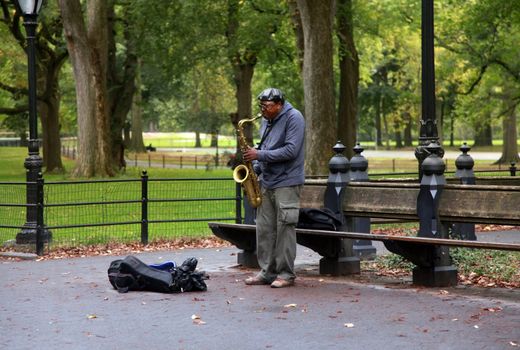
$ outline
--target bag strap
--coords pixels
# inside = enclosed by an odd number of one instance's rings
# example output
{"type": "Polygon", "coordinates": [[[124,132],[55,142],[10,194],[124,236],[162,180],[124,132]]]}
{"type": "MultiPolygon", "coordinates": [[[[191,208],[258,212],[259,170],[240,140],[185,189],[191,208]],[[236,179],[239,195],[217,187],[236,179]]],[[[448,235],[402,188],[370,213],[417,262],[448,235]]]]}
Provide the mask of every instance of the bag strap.
{"type": "Polygon", "coordinates": [[[129,274],[119,273],[121,272],[115,272],[117,273],[112,273],[108,275],[114,277],[114,285],[119,293],[127,293],[131,285],[136,284],[137,282],[133,275],[129,274]],[[127,280],[131,280],[131,283],[124,283],[127,285],[123,286],[119,284],[118,285],[118,281],[124,281],[127,280]]]}

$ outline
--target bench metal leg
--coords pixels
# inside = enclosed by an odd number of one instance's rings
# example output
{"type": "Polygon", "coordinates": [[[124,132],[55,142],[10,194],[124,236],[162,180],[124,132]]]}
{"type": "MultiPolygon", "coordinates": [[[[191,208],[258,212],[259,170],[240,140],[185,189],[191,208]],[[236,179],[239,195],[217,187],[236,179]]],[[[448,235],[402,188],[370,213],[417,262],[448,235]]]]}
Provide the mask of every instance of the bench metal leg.
{"type": "MultiPolygon", "coordinates": [[[[353,240],[353,254],[360,257],[360,259],[365,260],[371,260],[375,259],[376,255],[376,248],[372,245],[372,241],[368,240],[353,240]]],[[[347,219],[347,225],[350,232],[370,233],[370,218],[363,218],[356,217],[347,219]]]]}
{"type": "Polygon", "coordinates": [[[337,249],[333,255],[324,255],[319,264],[319,270],[320,274],[323,274],[337,276],[355,274],[360,274],[360,258],[353,253],[353,240],[349,239],[336,239],[336,244],[334,245],[337,249]]]}
{"type": "Polygon", "coordinates": [[[429,287],[445,287],[457,285],[457,268],[451,264],[451,259],[449,255],[449,248],[445,247],[428,245],[423,245],[411,242],[384,241],[386,248],[393,253],[400,255],[417,266],[413,269],[413,284],[429,287]]]}
{"type": "Polygon", "coordinates": [[[448,266],[420,267],[415,267],[413,270],[413,284],[430,287],[440,287],[457,286],[457,268],[452,265],[448,266]]]}
{"type": "Polygon", "coordinates": [[[333,258],[325,257],[320,259],[319,266],[319,273],[323,275],[342,276],[340,275],[360,274],[360,259],[356,256],[351,257],[345,257],[333,258]]]}
{"type": "Polygon", "coordinates": [[[259,266],[257,256],[255,251],[247,251],[243,250],[237,254],[237,263],[245,267],[252,268],[259,268],[259,266]]]}

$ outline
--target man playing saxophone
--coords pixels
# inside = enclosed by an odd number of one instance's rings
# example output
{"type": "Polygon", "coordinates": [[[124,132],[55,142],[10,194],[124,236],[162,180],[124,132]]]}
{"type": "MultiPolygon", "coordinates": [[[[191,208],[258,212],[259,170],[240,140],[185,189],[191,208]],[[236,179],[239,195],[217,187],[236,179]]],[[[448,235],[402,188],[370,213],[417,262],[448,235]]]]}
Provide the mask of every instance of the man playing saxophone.
{"type": "Polygon", "coordinates": [[[300,193],[305,180],[304,169],[304,146],[305,122],[301,113],[285,100],[283,93],[279,89],[269,88],[262,91],[257,97],[263,118],[262,125],[260,129],[261,140],[257,148],[248,148],[243,154],[245,160],[254,163],[254,169],[259,175],[262,198],[261,204],[257,209],[256,227],[258,263],[261,269],[258,274],[245,280],[246,285],[264,285],[269,284],[274,288],[280,288],[292,286],[295,280],[294,263],[296,255],[296,238],[295,227],[298,221],[300,202],[300,193]]]}

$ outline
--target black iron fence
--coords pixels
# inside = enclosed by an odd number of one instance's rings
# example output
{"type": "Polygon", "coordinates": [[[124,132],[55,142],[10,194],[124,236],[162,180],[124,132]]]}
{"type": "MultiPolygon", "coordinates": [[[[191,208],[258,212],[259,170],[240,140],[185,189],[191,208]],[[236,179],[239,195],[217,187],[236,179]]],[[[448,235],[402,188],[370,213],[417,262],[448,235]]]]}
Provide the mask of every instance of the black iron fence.
{"type": "MultiPolygon", "coordinates": [[[[212,235],[207,226],[207,221],[242,222],[243,217],[241,188],[230,177],[222,178],[177,178],[161,179],[149,178],[144,171],[140,178],[131,179],[47,182],[40,177],[36,183],[18,182],[0,182],[0,244],[9,241],[14,241],[21,231],[27,230],[27,209],[36,208],[35,222],[29,224],[38,237],[46,237],[50,231],[52,239],[49,245],[60,246],[87,245],[96,243],[141,241],[146,244],[150,241],[167,240],[178,238],[196,238],[212,235]],[[31,186],[37,186],[37,203],[27,204],[26,189],[31,186]]],[[[475,171],[476,175],[482,179],[486,176],[497,177],[516,176],[516,166],[507,170],[475,171]]],[[[416,178],[417,173],[380,173],[370,175],[371,180],[409,178],[416,178]]],[[[37,244],[37,252],[42,253],[44,241],[40,240],[37,244]]],[[[448,179],[455,176],[453,172],[447,172],[448,179]]]]}
{"type": "MultiPolygon", "coordinates": [[[[181,152],[171,152],[167,153],[161,152],[145,152],[143,153],[127,153],[125,156],[127,166],[131,166],[143,168],[180,168],[209,169],[223,167],[229,167],[234,160],[234,153],[225,152],[218,154],[192,154],[181,152]]],[[[75,147],[66,146],[62,146],[61,154],[66,157],[75,160],[77,155],[77,151],[75,147]]]]}
{"type": "MultiPolygon", "coordinates": [[[[51,245],[75,245],[111,242],[140,241],[146,244],[150,241],[197,237],[211,235],[207,225],[207,221],[242,222],[242,201],[240,187],[230,178],[182,178],[160,179],[151,178],[144,172],[139,179],[130,179],[53,182],[44,182],[42,177],[35,183],[41,196],[36,204],[39,221],[36,225],[36,234],[45,230],[52,234],[51,245]]],[[[3,194],[0,205],[0,238],[2,242],[13,240],[26,224],[26,210],[30,207],[25,200],[26,182],[18,183],[0,183],[3,194]]],[[[37,251],[43,251],[43,242],[40,242],[37,251]]]]}

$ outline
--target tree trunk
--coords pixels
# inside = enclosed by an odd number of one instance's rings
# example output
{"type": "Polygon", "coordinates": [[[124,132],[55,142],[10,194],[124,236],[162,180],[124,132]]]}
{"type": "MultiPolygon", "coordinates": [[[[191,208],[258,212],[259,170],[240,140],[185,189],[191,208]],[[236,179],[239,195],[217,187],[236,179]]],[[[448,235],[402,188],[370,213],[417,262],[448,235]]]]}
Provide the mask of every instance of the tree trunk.
{"type": "Polygon", "coordinates": [[[354,154],[353,149],[357,140],[356,134],[357,128],[356,120],[357,116],[357,110],[359,74],[359,60],[353,35],[352,4],[352,0],[339,0],[337,12],[337,34],[339,42],[339,66],[340,72],[339,93],[338,118],[338,139],[342,141],[346,148],[346,157],[351,158],[354,154]]]}
{"type": "Polygon", "coordinates": [[[200,133],[201,132],[197,131],[195,133],[195,143],[194,147],[197,148],[198,148],[202,147],[200,133]]]}
{"type": "MultiPolygon", "coordinates": [[[[251,92],[251,84],[257,59],[256,53],[250,50],[246,49],[242,54],[237,50],[238,46],[236,32],[239,26],[238,17],[239,0],[228,0],[228,23],[226,32],[228,49],[228,58],[233,70],[233,79],[236,87],[237,113],[236,117],[240,120],[246,118],[251,118],[252,114],[251,105],[252,101],[251,92]]],[[[250,122],[244,128],[244,134],[249,144],[253,144],[252,126],[250,122]]]]}
{"type": "Polygon", "coordinates": [[[109,106],[110,101],[108,93],[107,81],[108,59],[108,5],[106,0],[91,0],[87,2],[87,33],[90,46],[90,64],[93,77],[95,101],[95,121],[99,136],[97,140],[98,144],[98,150],[97,159],[99,175],[104,175],[113,176],[115,165],[112,161],[110,132],[111,128],[109,116],[110,111],[109,106]]]}
{"type": "Polygon", "coordinates": [[[106,46],[107,14],[104,0],[89,1],[87,5],[88,31],[82,13],[81,5],[79,0],[59,0],[65,35],[75,77],[78,120],[78,156],[73,175],[85,177],[115,175],[110,160],[110,151],[108,113],[108,102],[106,86],[106,64],[107,50],[106,46]]]}
{"type": "Polygon", "coordinates": [[[488,115],[486,115],[485,121],[481,121],[474,126],[475,134],[474,146],[492,146],[492,132],[491,123],[488,115]]]}
{"type": "Polygon", "coordinates": [[[382,146],[382,128],[381,124],[382,104],[382,96],[380,95],[379,94],[376,103],[377,103],[376,108],[376,113],[375,117],[376,117],[375,121],[376,135],[376,148],[382,146]]]}
{"type": "Polygon", "coordinates": [[[72,173],[78,176],[91,177],[97,173],[96,168],[97,134],[95,124],[95,112],[93,100],[92,77],[90,73],[89,54],[90,48],[87,39],[86,30],[83,19],[79,1],[59,0],[60,9],[64,25],[64,34],[66,38],[76,83],[77,118],[78,124],[78,151],[76,167],[72,173]]]}
{"type": "MultiPolygon", "coordinates": [[[[383,112],[382,117],[384,128],[385,139],[386,143],[386,147],[385,147],[387,150],[390,149],[390,134],[388,122],[388,117],[387,119],[386,113],[383,112]]],[[[384,108],[381,109],[384,111],[384,108]]]]}
{"type": "MultiPolygon", "coordinates": [[[[254,71],[254,66],[256,62],[256,56],[253,63],[246,63],[240,64],[234,67],[236,88],[237,108],[239,119],[251,118],[252,114],[251,106],[252,104],[252,97],[251,84],[254,71]]],[[[253,136],[252,132],[253,128],[251,123],[246,123],[244,130],[246,138],[249,144],[253,144],[253,136]]]]}
{"type": "Polygon", "coordinates": [[[306,156],[306,171],[309,175],[324,174],[328,173],[328,162],[332,153],[332,148],[337,140],[337,118],[335,110],[333,71],[333,54],[332,35],[334,12],[334,0],[313,1],[297,0],[303,26],[305,50],[304,54],[303,77],[306,120],[306,134],[305,138],[306,156]]]}
{"type": "Polygon", "coordinates": [[[47,173],[62,173],[65,171],[61,158],[61,144],[60,133],[59,110],[60,100],[59,96],[55,95],[53,97],[49,96],[43,103],[39,103],[40,109],[40,116],[42,124],[42,150],[45,169],[47,173]]]}
{"type": "Polygon", "coordinates": [[[412,136],[412,118],[410,113],[406,111],[406,112],[403,113],[403,118],[405,123],[404,136],[404,146],[407,147],[411,147],[413,143],[412,136]]]}
{"type": "Polygon", "coordinates": [[[454,145],[454,121],[455,117],[453,111],[451,111],[450,114],[450,146],[453,147],[454,145]]]}
{"type": "Polygon", "coordinates": [[[303,69],[304,51],[304,40],[303,29],[302,25],[301,18],[296,0],[288,0],[288,5],[291,19],[296,40],[296,45],[298,57],[298,66],[301,73],[303,69]]]}
{"type": "Polygon", "coordinates": [[[140,71],[141,63],[139,59],[136,75],[136,79],[135,83],[136,87],[136,92],[134,93],[132,106],[131,113],[131,137],[130,148],[136,152],[144,152],[145,150],[143,135],[142,108],[141,81],[141,76],[140,71]]]}
{"type": "MultiPolygon", "coordinates": [[[[117,165],[119,169],[125,167],[124,152],[125,144],[122,137],[122,133],[129,113],[132,106],[133,96],[136,90],[135,83],[136,72],[138,67],[135,43],[135,39],[128,24],[123,21],[123,29],[125,42],[126,52],[125,60],[123,64],[124,70],[119,77],[115,58],[116,50],[114,34],[115,32],[113,28],[116,16],[114,12],[114,4],[111,0],[109,10],[109,47],[107,79],[110,95],[111,143],[112,141],[111,151],[112,163],[117,165]]],[[[127,4],[123,8],[123,18],[127,18],[126,12],[128,11],[127,4]]]]}
{"type": "Polygon", "coordinates": [[[59,74],[62,65],[65,59],[66,55],[59,56],[54,55],[45,61],[45,70],[40,71],[40,74],[45,76],[44,82],[45,86],[43,90],[44,92],[41,96],[41,102],[38,103],[42,127],[42,147],[44,164],[46,172],[55,173],[64,173],[64,168],[61,157],[60,121],[59,120],[60,95],[59,88],[59,74]]]}
{"type": "Polygon", "coordinates": [[[396,145],[396,148],[402,148],[403,146],[402,139],[399,122],[395,121],[394,124],[394,129],[396,145]]]}
{"type": "MultiPolygon", "coordinates": [[[[503,141],[502,154],[499,160],[494,164],[506,164],[512,162],[518,163],[520,159],[518,152],[517,137],[516,115],[515,112],[517,105],[511,105],[509,109],[508,113],[503,117],[503,141]]],[[[511,104],[514,102],[509,102],[511,104]]]]}

